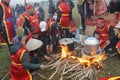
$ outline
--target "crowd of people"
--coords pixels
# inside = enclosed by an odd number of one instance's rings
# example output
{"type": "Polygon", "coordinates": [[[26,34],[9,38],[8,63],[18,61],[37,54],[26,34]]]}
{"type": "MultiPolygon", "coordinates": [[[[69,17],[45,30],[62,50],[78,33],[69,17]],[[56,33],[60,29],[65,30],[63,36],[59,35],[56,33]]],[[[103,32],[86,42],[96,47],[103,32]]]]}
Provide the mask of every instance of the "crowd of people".
{"type": "MultiPolygon", "coordinates": [[[[59,50],[59,39],[68,38],[74,38],[76,34],[76,27],[73,21],[72,11],[75,6],[74,2],[71,0],[59,0],[55,7],[55,5],[52,0],[47,0],[49,1],[48,14],[48,19],[46,20],[44,19],[45,15],[44,9],[41,7],[39,3],[35,3],[34,5],[29,4],[31,5],[24,6],[16,5],[16,7],[12,9],[10,6],[10,0],[1,0],[0,5],[0,37],[1,45],[3,45],[7,44],[11,55],[10,56],[11,60],[10,71],[10,76],[11,80],[32,80],[32,77],[30,73],[37,69],[45,69],[46,67],[45,65],[41,64],[40,64],[38,60],[40,56],[44,58],[48,61],[52,60],[51,59],[51,57],[47,55],[50,53],[57,53],[59,50]],[[24,37],[20,37],[16,32],[16,28],[23,29],[24,33],[24,37]],[[16,23],[16,27],[15,26],[16,23]]],[[[120,36],[120,32],[116,36],[113,29],[114,27],[110,25],[110,23],[105,21],[104,18],[99,18],[97,19],[95,27],[95,32],[94,30],[93,36],[97,38],[100,42],[100,47],[106,51],[111,50],[109,49],[115,50],[115,45],[117,49],[120,54],[120,42],[119,40],[120,36]]],[[[79,13],[81,17],[81,24],[83,28],[83,33],[81,34],[85,34],[86,25],[85,24],[85,16],[89,19],[93,19],[90,17],[94,15],[99,16],[105,14],[109,12],[105,2],[104,0],[78,0],[77,8],[79,13]]],[[[69,45],[69,50],[74,50],[74,44],[70,44],[72,45],[69,45]]],[[[115,26],[119,31],[120,27],[120,23],[119,23],[115,26]]],[[[118,12],[120,9],[119,7],[118,12]]],[[[113,1],[115,0],[110,0],[113,1]]]]}

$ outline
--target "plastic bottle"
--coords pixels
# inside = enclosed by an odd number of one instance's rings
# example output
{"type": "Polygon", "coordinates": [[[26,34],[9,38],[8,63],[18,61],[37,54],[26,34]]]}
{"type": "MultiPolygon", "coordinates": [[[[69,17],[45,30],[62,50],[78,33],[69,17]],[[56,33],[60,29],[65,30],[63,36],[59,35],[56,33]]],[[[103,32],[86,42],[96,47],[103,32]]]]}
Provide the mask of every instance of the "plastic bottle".
{"type": "Polygon", "coordinates": [[[79,41],[80,39],[80,35],[79,37],[80,31],[78,28],[76,30],[75,39],[79,41]]]}
{"type": "Polygon", "coordinates": [[[83,29],[81,25],[79,28],[80,35],[81,34],[83,33],[83,29]]]}

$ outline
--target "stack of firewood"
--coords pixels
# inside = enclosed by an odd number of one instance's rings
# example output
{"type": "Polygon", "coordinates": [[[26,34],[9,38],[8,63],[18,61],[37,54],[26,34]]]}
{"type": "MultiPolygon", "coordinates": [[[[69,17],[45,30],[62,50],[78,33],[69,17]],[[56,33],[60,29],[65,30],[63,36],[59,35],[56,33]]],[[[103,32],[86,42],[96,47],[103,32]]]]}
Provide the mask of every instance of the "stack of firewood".
{"type": "MultiPolygon", "coordinates": [[[[61,80],[67,79],[70,80],[85,80],[85,78],[90,79],[88,80],[93,80],[93,78],[95,78],[97,74],[100,70],[100,67],[103,66],[99,64],[101,63],[98,64],[97,62],[89,66],[85,64],[84,64],[79,61],[77,56],[75,57],[74,55],[63,58],[60,54],[56,54],[58,55],[54,55],[52,56],[53,58],[54,59],[47,64],[49,66],[46,66],[50,69],[54,69],[55,70],[53,74],[51,75],[49,79],[53,79],[51,78],[55,77],[53,76],[57,74],[61,76],[60,79],[61,80]]],[[[102,64],[102,61],[101,62],[102,64]]]]}

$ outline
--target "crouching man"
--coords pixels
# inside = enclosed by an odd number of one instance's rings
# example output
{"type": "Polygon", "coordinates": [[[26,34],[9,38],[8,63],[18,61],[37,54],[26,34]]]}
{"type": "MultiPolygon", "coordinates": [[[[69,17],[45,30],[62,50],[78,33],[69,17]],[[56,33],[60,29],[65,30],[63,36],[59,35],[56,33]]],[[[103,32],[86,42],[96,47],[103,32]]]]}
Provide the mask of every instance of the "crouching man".
{"type": "MultiPolygon", "coordinates": [[[[32,77],[29,71],[29,70],[33,69],[31,70],[35,69],[33,70],[40,69],[45,69],[45,65],[36,64],[30,63],[29,57],[29,53],[27,47],[25,46],[25,42],[26,38],[17,37],[14,41],[13,39],[13,44],[10,48],[11,52],[12,52],[10,56],[11,60],[10,71],[10,80],[32,80],[32,77]]],[[[40,47],[39,42],[40,41],[36,41],[38,42],[37,46],[38,44],[39,46],[38,47],[36,47],[33,49],[38,48],[40,47]]],[[[36,43],[34,40],[35,45],[36,43]]]]}
{"type": "Polygon", "coordinates": [[[115,33],[112,26],[102,18],[98,18],[97,21],[97,25],[95,26],[95,30],[94,35],[99,41],[100,39],[100,47],[106,51],[109,51],[111,47],[113,51],[114,47],[115,49],[115,43],[116,45],[115,38],[115,33]]]}

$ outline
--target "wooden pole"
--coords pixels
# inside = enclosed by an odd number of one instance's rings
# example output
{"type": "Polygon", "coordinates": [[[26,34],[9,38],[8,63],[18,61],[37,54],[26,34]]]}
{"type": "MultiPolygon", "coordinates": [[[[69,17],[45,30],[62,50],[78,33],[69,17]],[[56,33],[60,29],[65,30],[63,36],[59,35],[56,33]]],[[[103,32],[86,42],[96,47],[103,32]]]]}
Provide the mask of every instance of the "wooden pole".
{"type": "Polygon", "coordinates": [[[9,74],[9,72],[7,72],[7,74],[1,79],[3,80],[7,79],[6,78],[9,74]]]}
{"type": "Polygon", "coordinates": [[[25,11],[27,6],[26,0],[24,0],[24,3],[25,11]]]}

